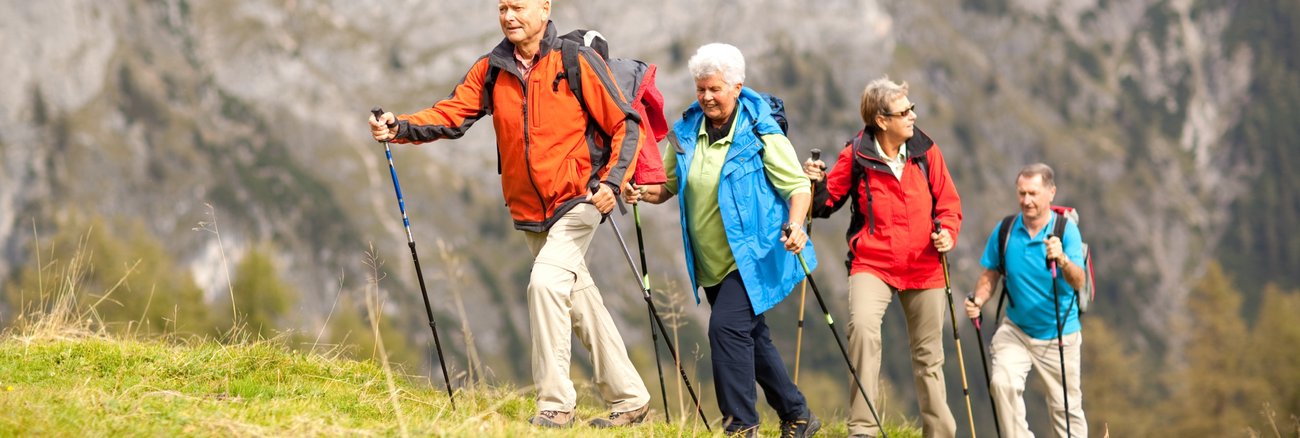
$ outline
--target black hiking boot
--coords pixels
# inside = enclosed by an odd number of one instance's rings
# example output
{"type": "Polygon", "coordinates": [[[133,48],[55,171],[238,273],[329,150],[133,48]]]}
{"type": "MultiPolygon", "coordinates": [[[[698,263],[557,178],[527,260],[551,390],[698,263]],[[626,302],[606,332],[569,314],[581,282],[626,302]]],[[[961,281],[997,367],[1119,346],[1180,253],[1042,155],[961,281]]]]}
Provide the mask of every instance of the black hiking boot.
{"type": "Polygon", "coordinates": [[[800,418],[789,421],[783,421],[781,425],[781,437],[800,438],[812,437],[821,428],[821,422],[815,415],[809,412],[807,417],[800,418]]]}

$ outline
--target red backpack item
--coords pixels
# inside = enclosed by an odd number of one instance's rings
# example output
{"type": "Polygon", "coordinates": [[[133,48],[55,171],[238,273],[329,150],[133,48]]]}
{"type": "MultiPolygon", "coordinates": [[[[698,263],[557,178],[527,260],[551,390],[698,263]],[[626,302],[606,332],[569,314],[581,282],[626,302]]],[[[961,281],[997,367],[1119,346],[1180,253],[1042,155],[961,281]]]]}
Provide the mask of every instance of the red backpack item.
{"type": "MultiPolygon", "coordinates": [[[[633,175],[633,182],[638,185],[666,184],[667,179],[658,143],[666,137],[670,129],[664,114],[664,99],[655,82],[657,67],[653,64],[646,64],[646,70],[642,76],[640,85],[635,88],[634,95],[629,97],[631,103],[642,117],[642,129],[647,131],[647,142],[639,151],[636,168],[633,175]]],[[[615,70],[615,77],[620,74],[615,70]]],[[[615,64],[610,63],[612,70],[615,64]]],[[[641,61],[629,60],[635,62],[641,61]]]]}

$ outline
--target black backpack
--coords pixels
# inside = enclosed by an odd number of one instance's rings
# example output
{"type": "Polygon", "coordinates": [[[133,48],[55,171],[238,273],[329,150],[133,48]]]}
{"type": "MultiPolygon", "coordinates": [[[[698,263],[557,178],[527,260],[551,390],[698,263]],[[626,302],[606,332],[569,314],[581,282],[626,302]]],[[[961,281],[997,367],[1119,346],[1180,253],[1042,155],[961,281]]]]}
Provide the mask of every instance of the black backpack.
{"type": "Polygon", "coordinates": [[[760,95],[768,104],[771,110],[771,114],[772,116],[780,127],[783,134],[788,136],[788,121],[783,100],[770,94],[764,93],[760,93],[760,95]]]}
{"type": "MultiPolygon", "coordinates": [[[[771,109],[771,115],[775,120],[779,126],[783,135],[788,135],[788,120],[786,116],[783,100],[770,94],[764,93],[758,93],[771,109]]],[[[759,149],[759,153],[760,157],[764,156],[766,144],[762,139],[762,135],[758,128],[758,124],[754,124],[753,133],[758,140],[763,143],[764,147],[759,149]]]]}
{"type": "MultiPolygon", "coordinates": [[[[1002,291],[995,314],[995,320],[999,319],[1004,305],[1004,301],[1009,302],[1011,306],[1015,306],[1014,298],[1009,292],[1006,281],[1006,248],[1010,233],[1010,229],[1018,214],[1012,214],[1003,218],[1000,223],[997,240],[998,246],[998,254],[1001,260],[998,271],[1001,275],[1002,291]]],[[[1085,261],[1083,266],[1085,274],[1084,285],[1075,295],[1080,314],[1088,312],[1090,305],[1095,299],[1096,288],[1091,259],[1091,252],[1089,246],[1085,241],[1082,246],[1085,261]]],[[[1078,211],[1071,207],[1052,205],[1051,209],[1058,217],[1054,224],[1052,234],[1059,237],[1064,235],[1067,221],[1078,224],[1079,220],[1078,211]]]]}

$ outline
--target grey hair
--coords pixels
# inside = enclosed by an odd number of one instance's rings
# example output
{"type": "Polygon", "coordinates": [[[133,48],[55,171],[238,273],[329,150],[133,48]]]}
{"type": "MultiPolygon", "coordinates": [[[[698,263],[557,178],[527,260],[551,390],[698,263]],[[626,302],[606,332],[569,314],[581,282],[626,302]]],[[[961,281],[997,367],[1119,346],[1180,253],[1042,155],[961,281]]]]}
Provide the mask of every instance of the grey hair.
{"type": "Polygon", "coordinates": [[[880,129],[874,122],[876,117],[887,114],[889,103],[907,95],[909,87],[907,82],[897,83],[890,80],[887,75],[871,81],[864,89],[860,105],[860,111],[862,119],[872,133],[880,129]]]}
{"type": "Polygon", "coordinates": [[[1033,163],[1022,168],[1017,175],[1017,181],[1021,178],[1026,178],[1036,176],[1040,176],[1043,184],[1046,187],[1054,187],[1054,172],[1052,168],[1046,164],[1042,163],[1033,163]]]}
{"type": "Polygon", "coordinates": [[[745,77],[745,60],[739,49],[734,46],[723,43],[711,43],[700,47],[688,62],[688,68],[694,79],[699,80],[721,73],[723,81],[728,85],[743,84],[745,77]]]}

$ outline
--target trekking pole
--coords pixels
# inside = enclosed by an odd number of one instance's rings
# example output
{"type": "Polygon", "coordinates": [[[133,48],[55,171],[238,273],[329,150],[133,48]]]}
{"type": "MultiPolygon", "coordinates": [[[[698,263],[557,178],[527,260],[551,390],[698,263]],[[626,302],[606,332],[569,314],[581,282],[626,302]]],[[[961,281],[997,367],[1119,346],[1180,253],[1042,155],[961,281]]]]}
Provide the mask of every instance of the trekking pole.
{"type": "MultiPolygon", "coordinates": [[[[858,390],[863,397],[880,431],[882,438],[888,438],[880,418],[868,396],[843,342],[834,325],[833,319],[815,282],[811,275],[810,270],[802,254],[796,254],[805,274],[805,278],[815,297],[823,313],[828,326],[844,358],[858,390]]],[[[792,230],[788,223],[783,226],[783,233],[788,237],[792,230]]]]}
{"type": "MultiPolygon", "coordinates": [[[[976,331],[980,354],[986,380],[986,390],[988,393],[994,418],[994,423],[996,432],[999,438],[1002,436],[998,419],[998,415],[996,401],[991,391],[991,378],[988,361],[981,328],[982,315],[976,318],[971,318],[971,321],[974,326],[976,331]]],[[[968,300],[974,303],[974,296],[969,296],[968,300]]]]}
{"type": "MultiPolygon", "coordinates": [[[[654,314],[651,306],[648,306],[650,329],[652,337],[652,342],[654,346],[654,359],[661,389],[661,396],[664,406],[665,423],[671,423],[671,419],[662,367],[659,359],[660,355],[658,345],[658,331],[654,324],[654,314]]],[[[641,220],[639,213],[638,204],[633,204],[632,208],[633,212],[637,242],[640,259],[640,264],[643,282],[645,289],[649,290],[649,278],[641,220]]],[[[666,340],[668,336],[668,333],[663,333],[666,340]]]]}
{"type": "MultiPolygon", "coordinates": [[[[1070,427],[1070,413],[1068,399],[1068,386],[1066,378],[1064,353],[1063,348],[1063,319],[1060,314],[1059,294],[1056,280],[1058,275],[1057,264],[1055,260],[1048,259],[1048,267],[1051,272],[1054,307],[1058,336],[1058,351],[1060,363],[1060,369],[1065,415],[1066,434],[1067,438],[1071,436],[1070,427]]],[[[1056,236],[1050,234],[1046,237],[1049,239],[1056,236]]],[[[1055,220],[1063,220],[1063,217],[1059,217],[1055,220]]]]}
{"type": "MultiPolygon", "coordinates": [[[[955,307],[952,296],[948,265],[946,254],[941,252],[940,257],[945,283],[945,290],[950,311],[950,316],[962,380],[962,385],[968,417],[968,421],[972,434],[972,438],[976,436],[975,426],[973,420],[973,414],[966,375],[955,312],[955,307]]],[[[939,219],[934,219],[933,224],[935,233],[941,232],[941,223],[939,219]]]]}
{"type": "MultiPolygon", "coordinates": [[[[672,341],[667,335],[667,331],[654,305],[649,287],[633,259],[630,251],[614,218],[607,217],[606,219],[611,225],[622,248],[629,266],[637,279],[652,318],[664,335],[664,342],[674,360],[680,375],[696,407],[696,412],[708,431],[712,432],[710,427],[697,397],[672,341]]],[[[596,192],[596,187],[592,187],[592,192],[596,192]]]]}
{"type": "MultiPolygon", "coordinates": [[[[391,176],[408,240],[408,244],[414,264],[426,311],[433,336],[438,357],[452,409],[455,410],[454,393],[449,378],[434,317],[417,253],[416,246],[409,223],[409,219],[405,210],[404,201],[394,164],[390,146],[388,141],[383,141],[391,176]]],[[[374,107],[371,111],[377,121],[385,112],[379,107],[374,107]]],[[[396,124],[388,124],[389,128],[393,128],[396,124]]]]}
{"type": "MultiPolygon", "coordinates": [[[[805,306],[807,287],[807,280],[805,279],[801,284],[800,300],[797,325],[796,350],[795,361],[793,373],[793,383],[797,386],[800,367],[802,336],[804,325],[805,306]]],[[[816,148],[810,150],[812,160],[816,161],[820,160],[821,150],[816,148]]],[[[811,241],[812,222],[810,215],[807,221],[807,228],[806,233],[811,241]]]]}

